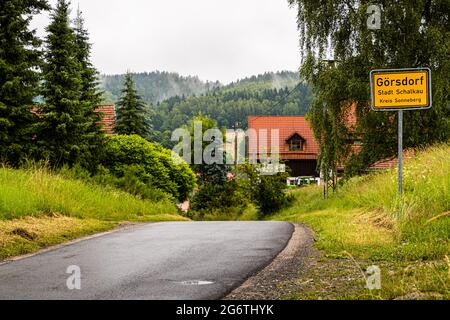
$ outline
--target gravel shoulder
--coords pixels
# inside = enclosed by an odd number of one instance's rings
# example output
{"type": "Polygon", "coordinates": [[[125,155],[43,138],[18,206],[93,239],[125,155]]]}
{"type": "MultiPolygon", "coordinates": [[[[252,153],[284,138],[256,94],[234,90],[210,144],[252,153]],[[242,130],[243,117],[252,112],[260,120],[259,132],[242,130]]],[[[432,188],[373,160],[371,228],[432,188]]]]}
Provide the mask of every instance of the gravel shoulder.
{"type": "Polygon", "coordinates": [[[272,300],[281,299],[291,294],[297,290],[300,271],[309,269],[311,263],[311,259],[316,260],[322,255],[314,247],[314,234],[307,226],[300,224],[294,224],[295,229],[290,240],[284,249],[268,266],[249,278],[240,286],[228,294],[224,299],[227,300],[272,300]]]}

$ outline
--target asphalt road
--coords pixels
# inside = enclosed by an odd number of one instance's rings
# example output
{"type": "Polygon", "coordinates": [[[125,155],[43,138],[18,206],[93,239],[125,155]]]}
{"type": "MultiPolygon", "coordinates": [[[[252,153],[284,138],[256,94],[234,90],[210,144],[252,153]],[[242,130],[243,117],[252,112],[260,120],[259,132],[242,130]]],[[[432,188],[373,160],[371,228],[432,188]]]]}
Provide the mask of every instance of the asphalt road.
{"type": "Polygon", "coordinates": [[[0,299],[219,299],[239,285],[247,278],[270,263],[275,256],[284,248],[291,236],[294,228],[291,224],[283,222],[173,222],[140,225],[110,233],[99,237],[85,240],[29,257],[0,265],[0,299]],[[68,266],[78,266],[81,274],[80,283],[81,289],[68,290],[67,279],[71,277],[69,283],[76,286],[76,270],[66,274],[68,266]]]}

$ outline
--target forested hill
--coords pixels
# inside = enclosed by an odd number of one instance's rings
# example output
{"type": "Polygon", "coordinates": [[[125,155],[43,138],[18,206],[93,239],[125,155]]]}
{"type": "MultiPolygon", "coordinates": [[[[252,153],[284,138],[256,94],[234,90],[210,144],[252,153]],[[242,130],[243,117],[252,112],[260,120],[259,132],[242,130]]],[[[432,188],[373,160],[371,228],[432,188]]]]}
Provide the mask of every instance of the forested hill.
{"type": "MultiPolygon", "coordinates": [[[[219,82],[203,81],[196,76],[182,76],[176,73],[153,71],[155,72],[132,73],[133,80],[139,93],[148,104],[155,104],[162,101],[176,96],[183,97],[187,97],[195,95],[200,95],[220,88],[223,91],[249,91],[268,89],[290,87],[294,87],[298,80],[298,73],[289,71],[273,72],[268,72],[238,80],[227,85],[223,85],[219,82]]],[[[116,75],[100,75],[100,89],[104,91],[105,102],[111,103],[115,103],[120,96],[123,85],[125,74],[120,74],[116,75]]]]}
{"type": "Polygon", "coordinates": [[[305,115],[308,110],[311,100],[311,96],[309,88],[299,80],[297,72],[279,72],[277,73],[269,73],[240,80],[225,86],[211,90],[201,95],[186,97],[172,97],[160,103],[150,106],[152,112],[150,116],[154,134],[153,139],[167,147],[171,147],[170,137],[173,130],[186,124],[195,116],[200,115],[207,116],[217,121],[220,127],[232,128],[236,122],[243,129],[247,129],[247,116],[252,115],[305,115]]]}
{"type": "MultiPolygon", "coordinates": [[[[232,128],[237,122],[241,128],[247,129],[247,115],[304,115],[309,108],[311,97],[309,88],[304,84],[300,82],[298,72],[285,71],[275,72],[268,72],[238,80],[227,85],[216,82],[205,82],[194,76],[181,76],[176,73],[154,71],[149,73],[133,73],[132,77],[139,94],[147,104],[149,121],[152,125],[152,139],[167,147],[173,146],[170,140],[172,131],[186,124],[194,117],[200,114],[211,118],[217,121],[220,127],[232,128]]],[[[101,88],[105,93],[106,102],[116,103],[120,96],[123,85],[124,75],[102,75],[101,80],[101,88]]]]}
{"type": "Polygon", "coordinates": [[[299,77],[298,72],[286,71],[282,71],[278,72],[267,72],[263,74],[256,75],[242,79],[233,82],[228,85],[220,89],[223,91],[236,91],[272,89],[279,89],[287,87],[292,89],[299,81],[299,77]]]}
{"type": "MultiPolygon", "coordinates": [[[[188,96],[201,94],[218,87],[222,85],[218,82],[201,81],[197,76],[181,76],[176,73],[153,71],[155,72],[132,73],[134,82],[139,93],[148,104],[154,104],[174,96],[188,96]]],[[[106,93],[104,95],[106,102],[115,103],[120,96],[124,81],[125,74],[118,75],[100,75],[100,88],[106,93]]]]}

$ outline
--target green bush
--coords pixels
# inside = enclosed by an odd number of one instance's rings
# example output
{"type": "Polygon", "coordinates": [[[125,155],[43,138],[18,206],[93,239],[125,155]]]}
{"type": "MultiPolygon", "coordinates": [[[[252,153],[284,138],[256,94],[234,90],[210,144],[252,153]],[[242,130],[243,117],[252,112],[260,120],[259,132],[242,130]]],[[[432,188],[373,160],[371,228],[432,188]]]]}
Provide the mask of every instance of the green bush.
{"type": "MultiPolygon", "coordinates": [[[[120,188],[134,195],[140,196],[140,197],[154,201],[159,201],[164,199],[168,199],[174,201],[173,195],[167,193],[162,190],[155,187],[151,185],[144,183],[140,178],[141,175],[140,172],[143,169],[136,165],[124,166],[124,174],[122,178],[113,177],[113,181],[115,181],[115,186],[120,188]]],[[[98,181],[104,178],[108,177],[107,175],[101,176],[102,175],[97,175],[93,178],[98,181]]]]}
{"type": "Polygon", "coordinates": [[[102,186],[105,187],[118,188],[144,199],[155,201],[161,201],[168,200],[174,202],[174,197],[171,195],[151,185],[146,184],[139,179],[139,173],[140,168],[136,165],[124,166],[124,174],[122,177],[118,177],[110,173],[108,169],[101,165],[97,167],[94,174],[93,174],[79,164],[76,164],[71,167],[65,165],[58,170],[57,173],[66,178],[82,180],[84,182],[102,186]]]}
{"type": "Polygon", "coordinates": [[[245,194],[234,179],[223,184],[215,184],[211,183],[203,185],[200,189],[194,196],[191,202],[190,209],[193,211],[201,212],[216,211],[222,211],[226,212],[233,208],[238,208],[245,207],[248,203],[245,194]]]}
{"type": "Polygon", "coordinates": [[[194,187],[196,179],[194,174],[188,165],[180,159],[176,162],[172,160],[172,155],[171,151],[148,141],[136,135],[115,135],[108,138],[103,164],[113,175],[122,180],[119,184],[122,183],[124,188],[130,190],[135,190],[131,193],[142,193],[155,192],[154,187],[162,191],[171,195],[175,198],[181,201],[185,200],[194,187]]]}
{"type": "Polygon", "coordinates": [[[287,188],[286,181],[287,173],[279,173],[272,175],[263,175],[258,172],[258,166],[247,164],[239,166],[235,174],[235,178],[223,184],[213,183],[205,183],[201,185],[200,189],[194,196],[192,200],[189,214],[190,218],[201,219],[205,217],[235,217],[243,213],[250,204],[254,204],[258,210],[258,218],[262,218],[267,215],[273,213],[289,204],[293,197],[286,192],[287,188]]]}
{"type": "Polygon", "coordinates": [[[145,185],[157,188],[171,195],[175,198],[181,201],[185,200],[195,187],[195,175],[189,167],[187,163],[181,160],[177,161],[172,161],[172,154],[171,150],[166,149],[157,144],[152,143],[136,135],[116,135],[108,138],[105,154],[104,166],[109,169],[111,173],[119,178],[123,178],[125,184],[130,184],[130,177],[134,181],[132,186],[138,190],[142,190],[145,185]]]}
{"type": "Polygon", "coordinates": [[[250,199],[257,207],[259,209],[260,217],[262,217],[275,212],[286,206],[291,201],[293,197],[286,193],[287,188],[286,179],[289,173],[283,172],[271,175],[263,175],[258,172],[258,166],[250,164],[242,164],[238,170],[238,178],[241,182],[242,187],[250,199]]]}

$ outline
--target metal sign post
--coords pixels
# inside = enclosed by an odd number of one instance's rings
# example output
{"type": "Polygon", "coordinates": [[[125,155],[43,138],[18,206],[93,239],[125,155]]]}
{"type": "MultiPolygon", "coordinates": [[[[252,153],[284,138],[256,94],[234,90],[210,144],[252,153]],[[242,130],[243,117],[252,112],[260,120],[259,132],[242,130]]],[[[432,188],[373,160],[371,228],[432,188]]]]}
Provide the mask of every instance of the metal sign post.
{"type": "Polygon", "coordinates": [[[370,75],[371,108],[375,111],[397,111],[398,117],[398,193],[400,197],[402,193],[402,173],[403,139],[403,111],[410,110],[422,110],[432,108],[432,102],[431,71],[427,68],[415,68],[413,69],[389,69],[371,70],[370,75]]]}
{"type": "Polygon", "coordinates": [[[403,110],[399,110],[398,113],[398,193],[400,197],[402,194],[402,166],[403,146],[403,110]]]}

